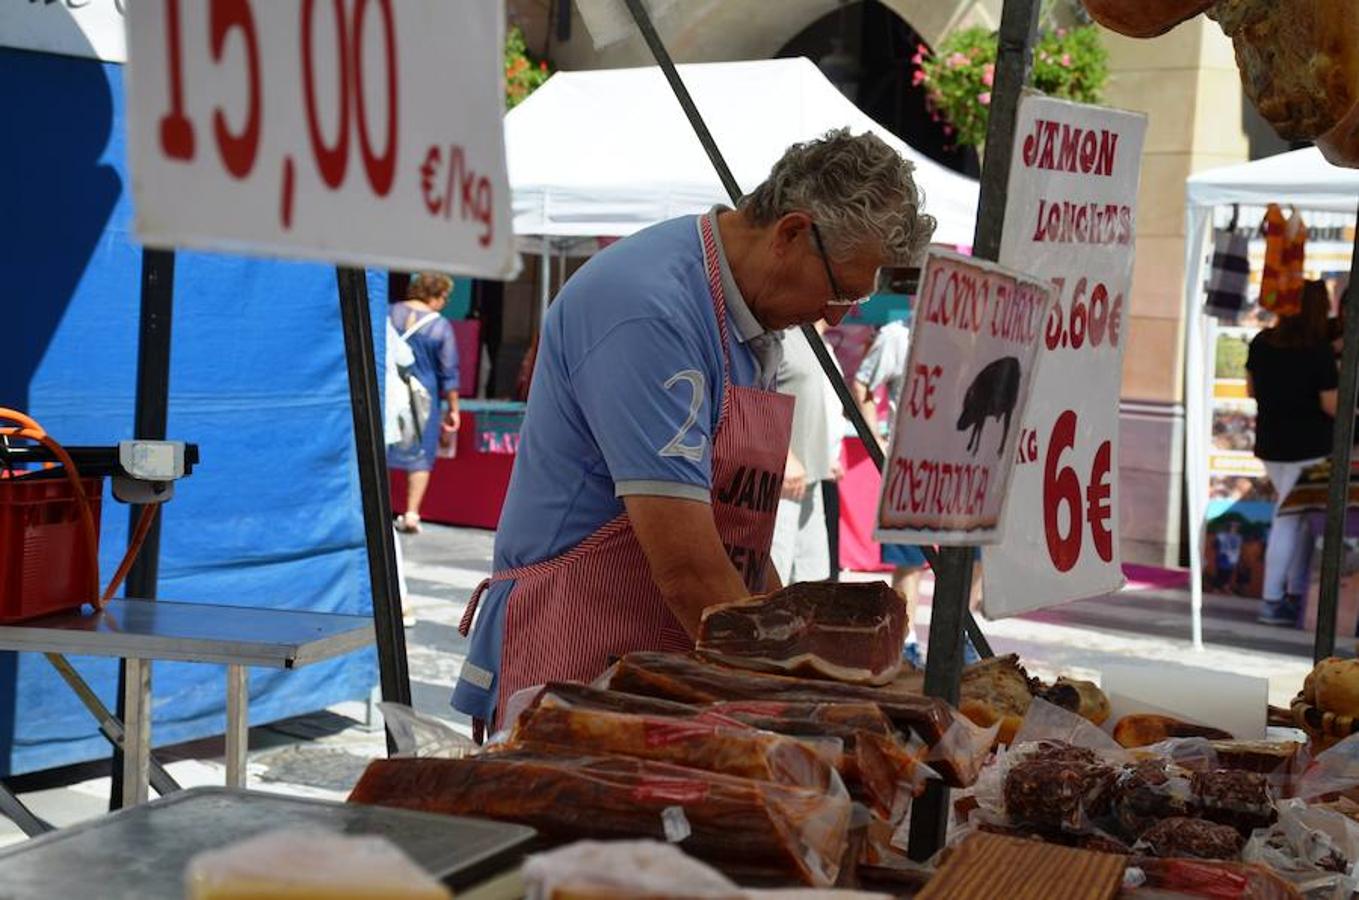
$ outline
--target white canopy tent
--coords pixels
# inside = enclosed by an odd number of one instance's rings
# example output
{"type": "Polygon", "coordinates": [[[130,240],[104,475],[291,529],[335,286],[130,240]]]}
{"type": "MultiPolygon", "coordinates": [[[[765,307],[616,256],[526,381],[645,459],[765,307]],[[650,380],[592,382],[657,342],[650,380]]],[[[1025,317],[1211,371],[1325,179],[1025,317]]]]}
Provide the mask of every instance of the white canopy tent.
{"type": "MultiPolygon", "coordinates": [[[[730,200],[659,67],[559,72],[505,117],[506,142],[516,235],[555,238],[624,236],[667,218],[700,212],[730,200]]],[[[927,158],[860,111],[806,58],[681,65],[677,69],[741,188],[748,191],[760,183],[788,146],[845,125],[855,133],[872,131],[914,164],[927,211],[940,222],[934,240],[944,244],[971,245],[978,201],[978,184],[927,158]]]]}
{"type": "Polygon", "coordinates": [[[1207,399],[1210,395],[1213,373],[1207,363],[1213,356],[1214,329],[1203,311],[1208,258],[1215,211],[1233,204],[1260,207],[1273,203],[1292,205],[1303,212],[1354,213],[1359,202],[1359,170],[1334,167],[1313,147],[1238,165],[1203,172],[1190,177],[1187,183],[1186,295],[1187,309],[1186,348],[1186,470],[1188,478],[1193,639],[1196,647],[1202,646],[1202,542],[1207,516],[1207,456],[1211,435],[1207,399]]]}

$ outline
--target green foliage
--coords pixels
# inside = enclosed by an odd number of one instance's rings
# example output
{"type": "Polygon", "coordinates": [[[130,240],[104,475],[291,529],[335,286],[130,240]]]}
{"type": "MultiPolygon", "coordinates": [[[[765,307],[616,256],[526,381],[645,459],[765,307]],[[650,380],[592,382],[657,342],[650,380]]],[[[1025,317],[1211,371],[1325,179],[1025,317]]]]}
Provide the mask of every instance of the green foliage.
{"type": "MultiPolygon", "coordinates": [[[[922,44],[912,61],[917,67],[913,83],[925,85],[930,108],[949,123],[960,145],[979,146],[985,141],[995,70],[997,35],[979,26],[957,31],[947,36],[933,55],[922,44]]],[[[1107,53],[1094,26],[1082,26],[1068,29],[1060,28],[1042,33],[1035,47],[1032,86],[1051,96],[1086,103],[1099,103],[1108,77],[1107,53]]]]}
{"type": "Polygon", "coordinates": [[[505,73],[505,103],[507,111],[525,99],[548,79],[551,73],[547,60],[535,61],[529,54],[523,33],[519,26],[511,25],[507,32],[504,57],[505,73]]]}

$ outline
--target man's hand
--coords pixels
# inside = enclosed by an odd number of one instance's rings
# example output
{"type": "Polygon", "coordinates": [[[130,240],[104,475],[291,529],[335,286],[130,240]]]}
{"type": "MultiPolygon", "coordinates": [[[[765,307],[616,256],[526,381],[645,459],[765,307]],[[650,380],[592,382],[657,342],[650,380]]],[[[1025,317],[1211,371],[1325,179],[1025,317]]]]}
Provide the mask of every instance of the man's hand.
{"type": "Polygon", "coordinates": [[[709,606],[743,598],[751,594],[731,560],[718,535],[710,504],[681,498],[634,495],[624,497],[625,506],[662,598],[691,638],[696,638],[703,610],[709,606]]]}
{"type": "Polygon", "coordinates": [[[790,451],[788,455],[784,476],[781,494],[782,498],[798,501],[802,500],[807,488],[806,470],[796,456],[790,451]]]}

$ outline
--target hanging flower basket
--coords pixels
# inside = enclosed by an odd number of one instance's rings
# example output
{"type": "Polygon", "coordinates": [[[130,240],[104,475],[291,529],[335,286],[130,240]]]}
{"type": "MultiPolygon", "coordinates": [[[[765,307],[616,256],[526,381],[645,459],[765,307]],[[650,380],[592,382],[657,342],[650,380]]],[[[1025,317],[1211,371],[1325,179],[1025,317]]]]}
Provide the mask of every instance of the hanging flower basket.
{"type": "Polygon", "coordinates": [[[519,26],[511,25],[507,32],[505,48],[505,102],[506,110],[511,109],[526,98],[551,76],[551,68],[546,60],[535,61],[529,54],[523,33],[519,26]]]}
{"type": "MultiPolygon", "coordinates": [[[[921,44],[912,60],[915,70],[912,83],[926,86],[928,104],[934,116],[946,123],[946,130],[958,145],[980,147],[985,142],[995,75],[997,35],[984,27],[973,27],[951,33],[933,53],[921,44]]],[[[1050,96],[1086,103],[1100,103],[1108,77],[1108,56],[1095,26],[1083,26],[1043,32],[1035,47],[1032,86],[1050,96]]]]}

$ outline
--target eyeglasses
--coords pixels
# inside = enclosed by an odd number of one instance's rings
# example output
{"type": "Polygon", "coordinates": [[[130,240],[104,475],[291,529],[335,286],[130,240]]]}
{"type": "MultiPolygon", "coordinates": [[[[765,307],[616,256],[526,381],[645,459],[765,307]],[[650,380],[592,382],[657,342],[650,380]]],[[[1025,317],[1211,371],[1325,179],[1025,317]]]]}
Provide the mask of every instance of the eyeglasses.
{"type": "Polygon", "coordinates": [[[841,290],[831,268],[828,255],[818,227],[813,221],[810,228],[819,254],[822,260],[825,271],[832,293],[832,299],[825,305],[841,307],[845,306],[852,307],[857,306],[867,301],[869,297],[865,296],[850,300],[845,292],[841,290]]]}

